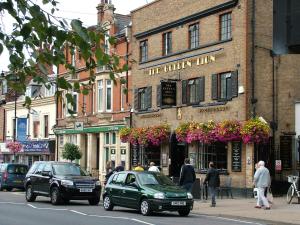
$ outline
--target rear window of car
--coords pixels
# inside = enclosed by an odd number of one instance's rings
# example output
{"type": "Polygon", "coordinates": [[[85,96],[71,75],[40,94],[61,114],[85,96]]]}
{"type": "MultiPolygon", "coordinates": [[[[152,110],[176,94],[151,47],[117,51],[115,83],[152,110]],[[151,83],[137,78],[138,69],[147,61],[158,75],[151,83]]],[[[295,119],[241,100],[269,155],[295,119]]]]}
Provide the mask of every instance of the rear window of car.
{"type": "Polygon", "coordinates": [[[7,170],[8,173],[11,174],[20,174],[25,175],[27,173],[28,169],[28,167],[24,165],[8,165],[7,170]]]}

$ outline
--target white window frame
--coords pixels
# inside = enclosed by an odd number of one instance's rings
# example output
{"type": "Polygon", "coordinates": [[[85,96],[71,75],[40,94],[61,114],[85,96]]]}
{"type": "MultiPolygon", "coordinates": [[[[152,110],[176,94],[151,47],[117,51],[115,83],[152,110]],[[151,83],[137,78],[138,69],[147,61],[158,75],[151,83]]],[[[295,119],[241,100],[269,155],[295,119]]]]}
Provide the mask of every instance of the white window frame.
{"type": "Polygon", "coordinates": [[[120,97],[121,95],[120,104],[121,104],[120,107],[121,111],[124,111],[125,110],[126,96],[124,93],[125,87],[126,89],[125,84],[121,84],[121,90],[120,97]]]}
{"type": "Polygon", "coordinates": [[[103,83],[104,84],[103,80],[98,80],[97,83],[97,111],[99,112],[103,112],[104,104],[103,106],[104,92],[104,87],[103,83]],[[99,91],[100,93],[100,89],[102,92],[100,97],[99,91]]]}
{"type": "Polygon", "coordinates": [[[113,104],[113,90],[112,81],[109,79],[108,78],[105,82],[105,108],[106,112],[112,112],[113,104]],[[108,109],[108,90],[110,87],[110,94],[111,92],[110,101],[110,109],[108,109]],[[111,84],[108,84],[109,83],[111,84]]]}

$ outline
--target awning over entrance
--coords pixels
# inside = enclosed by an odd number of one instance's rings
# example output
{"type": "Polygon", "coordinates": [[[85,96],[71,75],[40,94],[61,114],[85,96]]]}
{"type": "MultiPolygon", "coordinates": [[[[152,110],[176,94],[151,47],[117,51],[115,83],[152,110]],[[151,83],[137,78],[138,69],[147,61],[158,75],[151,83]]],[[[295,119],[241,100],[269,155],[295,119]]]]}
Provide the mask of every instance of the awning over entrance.
{"type": "Polygon", "coordinates": [[[98,133],[103,132],[116,131],[120,130],[120,129],[125,127],[125,125],[116,125],[112,126],[106,126],[94,127],[90,127],[84,128],[80,130],[72,129],[57,129],[53,132],[58,135],[61,134],[71,134],[88,133],[98,133]]]}

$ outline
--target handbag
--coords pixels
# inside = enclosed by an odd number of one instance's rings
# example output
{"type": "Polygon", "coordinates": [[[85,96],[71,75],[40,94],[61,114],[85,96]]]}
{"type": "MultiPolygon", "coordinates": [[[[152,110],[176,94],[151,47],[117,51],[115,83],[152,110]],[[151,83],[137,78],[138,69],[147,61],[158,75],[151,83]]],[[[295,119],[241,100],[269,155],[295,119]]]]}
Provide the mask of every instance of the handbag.
{"type": "Polygon", "coordinates": [[[273,198],[273,194],[272,193],[271,188],[268,188],[267,197],[268,202],[272,204],[274,200],[273,198]]]}
{"type": "Polygon", "coordinates": [[[254,188],[253,191],[254,198],[257,199],[258,197],[258,188],[254,188]]]}

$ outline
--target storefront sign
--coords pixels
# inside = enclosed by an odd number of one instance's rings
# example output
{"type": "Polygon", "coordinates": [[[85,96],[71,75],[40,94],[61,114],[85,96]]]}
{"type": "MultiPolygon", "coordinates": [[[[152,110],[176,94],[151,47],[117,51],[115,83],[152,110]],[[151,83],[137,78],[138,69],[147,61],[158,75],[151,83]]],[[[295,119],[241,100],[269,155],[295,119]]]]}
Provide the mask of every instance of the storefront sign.
{"type": "Polygon", "coordinates": [[[199,112],[202,113],[214,112],[227,111],[229,108],[229,106],[218,106],[220,107],[207,108],[203,108],[199,109],[199,112]]]}
{"type": "Polygon", "coordinates": [[[20,143],[23,145],[23,151],[26,152],[50,152],[49,146],[49,142],[47,141],[24,141],[20,143]]]}
{"type": "Polygon", "coordinates": [[[141,115],[140,118],[156,118],[161,117],[161,113],[157,113],[155,114],[141,115]]]}
{"type": "Polygon", "coordinates": [[[133,167],[137,166],[137,164],[139,160],[139,146],[137,145],[132,145],[132,150],[131,148],[132,154],[132,166],[135,166],[133,167]]]}
{"type": "Polygon", "coordinates": [[[75,130],[83,130],[84,126],[83,122],[75,122],[74,127],[75,130]]]}
{"type": "Polygon", "coordinates": [[[115,149],[111,149],[111,154],[116,154],[115,150],[116,151],[115,149]]]}
{"type": "Polygon", "coordinates": [[[126,159],[126,149],[121,149],[121,161],[124,161],[125,163],[126,159]]]}
{"type": "Polygon", "coordinates": [[[242,156],[242,143],[240,142],[232,142],[232,172],[241,172],[241,170],[242,162],[241,164],[242,159],[241,154],[242,156]]]}
{"type": "Polygon", "coordinates": [[[275,171],[281,171],[282,169],[282,164],[281,160],[275,160],[275,171]]]}
{"type": "Polygon", "coordinates": [[[280,136],[280,158],[282,161],[282,167],[283,169],[287,169],[292,168],[292,136],[280,136]]]}
{"type": "Polygon", "coordinates": [[[176,99],[177,95],[176,88],[176,83],[174,82],[161,82],[161,106],[176,106],[176,99]]]}
{"type": "Polygon", "coordinates": [[[126,155],[126,149],[121,149],[121,153],[122,155],[126,155]]]}
{"type": "Polygon", "coordinates": [[[83,129],[82,130],[70,129],[58,129],[53,132],[56,134],[70,134],[87,133],[97,133],[102,132],[117,131],[126,126],[124,125],[117,125],[113,126],[109,126],[91,127],[83,127],[83,129]]]}
{"type": "Polygon", "coordinates": [[[216,56],[214,55],[210,55],[206,56],[198,57],[182,61],[172,63],[162,66],[149,69],[147,72],[150,76],[159,74],[166,73],[174,71],[183,70],[187,68],[190,68],[194,66],[200,66],[208,64],[216,61],[216,56]]]}
{"type": "Polygon", "coordinates": [[[17,118],[17,140],[20,141],[26,141],[27,137],[27,118],[17,118]]]}

